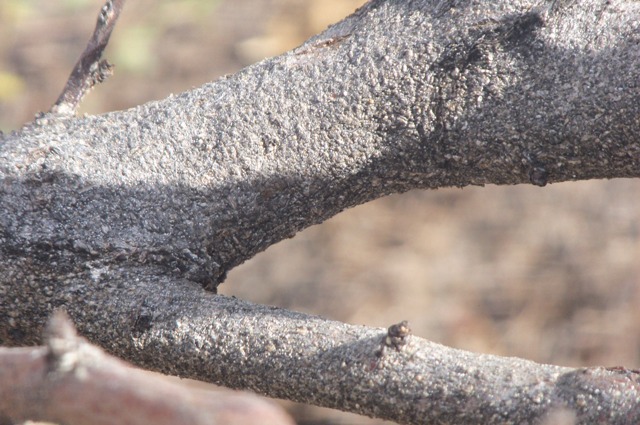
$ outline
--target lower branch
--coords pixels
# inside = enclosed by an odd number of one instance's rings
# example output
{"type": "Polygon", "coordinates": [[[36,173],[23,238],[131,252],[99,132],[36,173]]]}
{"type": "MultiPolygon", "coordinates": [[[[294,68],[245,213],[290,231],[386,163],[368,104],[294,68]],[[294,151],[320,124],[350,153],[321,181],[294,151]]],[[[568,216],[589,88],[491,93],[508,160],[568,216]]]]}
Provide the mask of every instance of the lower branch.
{"type": "Polygon", "coordinates": [[[0,416],[4,415],[15,421],[31,419],[76,425],[154,424],[159,425],[201,425],[217,423],[240,425],[261,423],[289,425],[294,423],[280,408],[251,395],[197,390],[133,368],[119,360],[112,358],[76,335],[72,325],[64,314],[59,312],[54,314],[48,326],[47,347],[9,349],[0,347],[0,416]]]}
{"type": "Polygon", "coordinates": [[[109,279],[101,278],[101,271],[94,269],[69,273],[64,281],[38,287],[38,281],[10,287],[5,299],[14,301],[0,305],[0,315],[13,314],[14,328],[0,328],[0,340],[7,341],[34,331],[22,328],[35,320],[44,322],[54,306],[65,307],[78,325],[80,332],[94,342],[142,367],[165,373],[224,385],[233,388],[250,389],[267,396],[314,404],[410,424],[438,423],[451,424],[537,423],[560,409],[572,411],[579,423],[640,424],[640,373],[619,368],[574,369],[533,363],[525,360],[470,353],[445,347],[409,334],[405,324],[386,330],[351,325],[208,293],[195,283],[156,274],[160,269],[145,268],[127,269],[110,270],[109,279]],[[91,306],[87,306],[83,293],[92,294],[91,306]]]}

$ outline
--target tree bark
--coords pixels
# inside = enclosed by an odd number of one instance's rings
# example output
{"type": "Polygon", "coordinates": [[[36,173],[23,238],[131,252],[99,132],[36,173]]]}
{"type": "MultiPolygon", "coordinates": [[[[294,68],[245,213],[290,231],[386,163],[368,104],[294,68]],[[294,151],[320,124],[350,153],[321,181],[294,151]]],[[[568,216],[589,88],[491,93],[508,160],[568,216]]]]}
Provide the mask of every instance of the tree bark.
{"type": "Polygon", "coordinates": [[[65,307],[83,335],[111,352],[147,368],[287,398],[410,423],[517,423],[537,421],[559,406],[574,410],[580,422],[606,417],[611,424],[640,422],[638,374],[623,370],[573,370],[451,350],[411,336],[406,346],[375,355],[385,333],[217,296],[200,288],[215,289],[229,270],[278,241],[351,207],[390,193],[419,188],[492,184],[544,184],[570,180],[640,176],[640,101],[640,3],[631,1],[372,1],[340,23],[296,49],[199,88],[126,111],[79,118],[46,115],[19,131],[0,138],[0,342],[4,345],[38,344],[43,324],[54,308],[65,307]]]}

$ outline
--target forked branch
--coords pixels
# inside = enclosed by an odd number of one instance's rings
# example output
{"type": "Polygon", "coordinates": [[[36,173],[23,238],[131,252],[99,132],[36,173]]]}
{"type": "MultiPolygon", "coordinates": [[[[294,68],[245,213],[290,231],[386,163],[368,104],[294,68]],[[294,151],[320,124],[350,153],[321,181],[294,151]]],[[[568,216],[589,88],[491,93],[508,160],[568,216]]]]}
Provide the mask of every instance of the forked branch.
{"type": "Polygon", "coordinates": [[[454,2],[447,0],[375,0],[299,48],[192,91],[126,111],[81,118],[48,117],[0,140],[0,337],[2,345],[36,344],[53,307],[65,307],[83,336],[141,367],[271,395],[409,423],[477,424],[536,423],[566,408],[582,423],[640,424],[638,373],[621,368],[572,369],[458,351],[400,332],[358,327],[218,296],[201,288],[216,289],[228,271],[273,244],[348,208],[391,193],[420,188],[492,184],[544,184],[575,179],[640,177],[640,38],[640,2],[615,0],[454,2]]]}

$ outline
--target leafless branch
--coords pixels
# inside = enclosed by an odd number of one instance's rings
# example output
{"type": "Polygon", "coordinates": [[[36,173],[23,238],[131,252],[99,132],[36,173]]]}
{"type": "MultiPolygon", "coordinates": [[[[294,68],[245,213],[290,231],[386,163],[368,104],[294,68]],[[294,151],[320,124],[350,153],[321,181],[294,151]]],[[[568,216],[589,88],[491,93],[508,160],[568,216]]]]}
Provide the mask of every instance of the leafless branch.
{"type": "Polygon", "coordinates": [[[218,296],[201,288],[215,289],[229,270],[273,244],[355,205],[392,193],[417,188],[492,184],[544,184],[575,179],[640,177],[640,101],[640,3],[631,1],[574,1],[492,0],[480,2],[374,0],[350,17],[294,50],[187,93],[125,111],[83,118],[47,117],[0,140],[0,319],[0,344],[13,345],[38,344],[41,328],[55,307],[64,307],[87,339],[140,366],[166,373],[253,390],[266,395],[322,405],[408,423],[494,424],[533,423],[569,408],[580,423],[640,423],[638,373],[621,368],[572,369],[452,350],[407,334],[355,326],[218,296]]]}
{"type": "Polygon", "coordinates": [[[90,40],[75,66],[61,94],[51,109],[52,113],[64,115],[73,115],[84,97],[95,85],[102,82],[111,75],[113,66],[105,60],[100,60],[103,52],[107,45],[118,18],[126,0],[107,0],[98,17],[94,31],[90,40]]]}
{"type": "Polygon", "coordinates": [[[208,425],[217,423],[238,425],[259,423],[288,425],[294,423],[280,408],[253,395],[224,391],[214,392],[191,388],[136,369],[108,355],[82,338],[76,336],[73,326],[63,312],[56,312],[50,321],[45,338],[47,346],[31,348],[0,348],[0,413],[16,421],[31,420],[48,421],[72,425],[159,424],[175,425],[179,424],[208,425]]]}

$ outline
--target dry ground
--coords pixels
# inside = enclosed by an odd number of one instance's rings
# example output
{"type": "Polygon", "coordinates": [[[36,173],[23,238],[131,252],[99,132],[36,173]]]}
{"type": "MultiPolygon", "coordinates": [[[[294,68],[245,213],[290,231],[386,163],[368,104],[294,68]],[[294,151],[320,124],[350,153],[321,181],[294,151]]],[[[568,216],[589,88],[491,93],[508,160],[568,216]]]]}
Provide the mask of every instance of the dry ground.
{"type": "MultiPolygon", "coordinates": [[[[415,192],[386,198],[352,209],[273,247],[232,272],[221,289],[223,293],[358,324],[383,327],[407,318],[417,335],[455,347],[565,365],[622,365],[640,369],[640,181],[616,180],[557,184],[543,188],[524,186],[457,189],[415,192]]],[[[334,0],[254,0],[182,1],[138,0],[127,5],[106,56],[117,65],[115,76],[89,96],[82,108],[89,113],[121,109],[187,89],[294,46],[351,11],[362,1],[334,0]]],[[[12,130],[52,104],[90,33],[101,1],[95,0],[3,0],[0,4],[0,130],[12,130]]],[[[301,424],[370,424],[379,422],[333,411],[289,405],[301,424]]]]}

